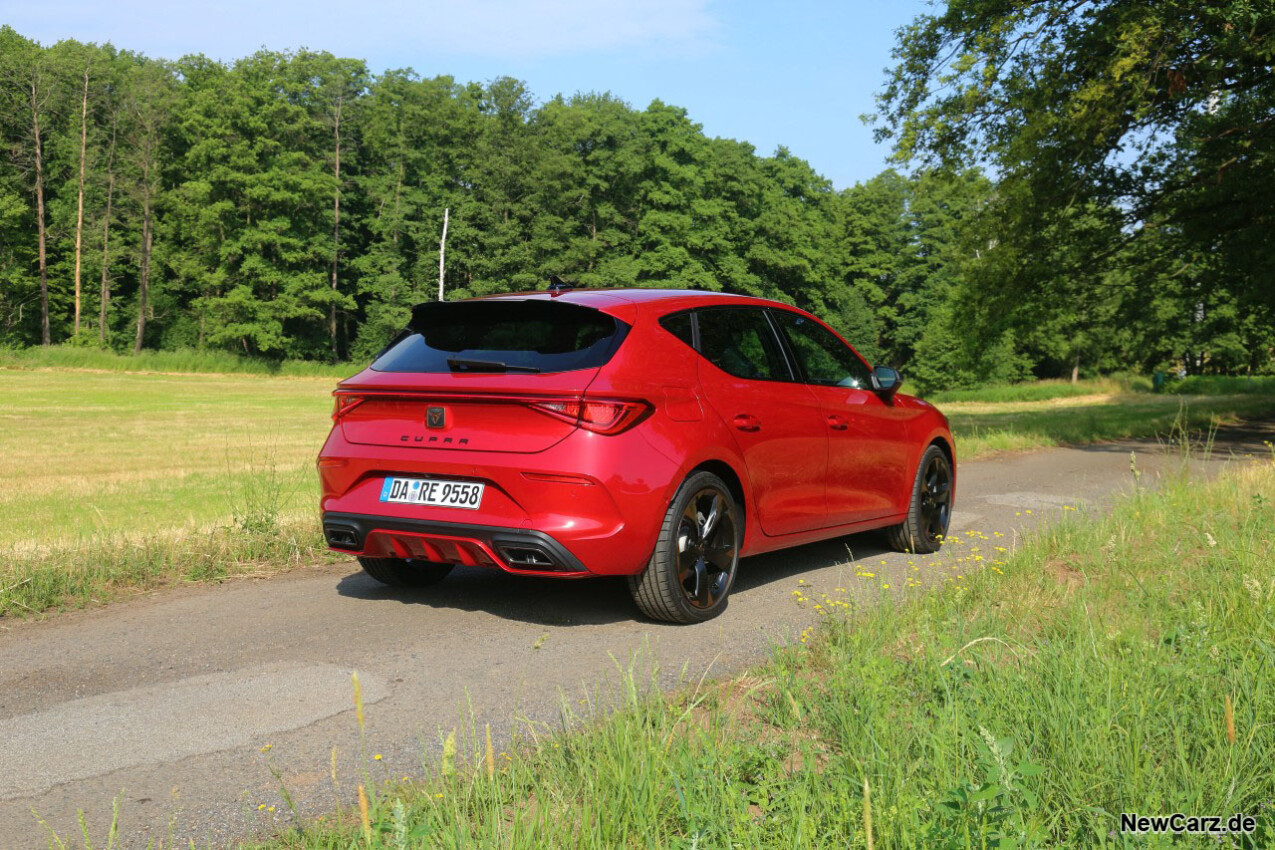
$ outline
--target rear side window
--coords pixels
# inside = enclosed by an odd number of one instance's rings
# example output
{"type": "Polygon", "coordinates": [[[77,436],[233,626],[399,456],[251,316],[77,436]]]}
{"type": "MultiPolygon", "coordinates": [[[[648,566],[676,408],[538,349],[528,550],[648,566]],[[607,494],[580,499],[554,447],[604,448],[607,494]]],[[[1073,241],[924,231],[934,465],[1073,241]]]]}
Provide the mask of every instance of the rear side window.
{"type": "Polygon", "coordinates": [[[788,311],[776,310],[771,312],[786,335],[807,383],[867,389],[872,389],[870,370],[859,357],[833,334],[812,319],[788,311]]]}
{"type": "Polygon", "coordinates": [[[694,347],[692,316],[691,311],[687,311],[666,316],[659,320],[662,326],[688,346],[694,347]]]}
{"type": "Polygon", "coordinates": [[[715,366],[736,377],[763,380],[791,380],[790,374],[771,325],[761,308],[721,308],[699,310],[697,314],[699,333],[700,353],[715,366]]]}
{"type": "Polygon", "coordinates": [[[388,372],[441,373],[467,371],[517,371],[551,373],[599,367],[608,361],[629,329],[627,324],[594,309],[564,302],[493,300],[458,302],[431,302],[415,306],[407,331],[372,363],[373,370],[388,372]]]}

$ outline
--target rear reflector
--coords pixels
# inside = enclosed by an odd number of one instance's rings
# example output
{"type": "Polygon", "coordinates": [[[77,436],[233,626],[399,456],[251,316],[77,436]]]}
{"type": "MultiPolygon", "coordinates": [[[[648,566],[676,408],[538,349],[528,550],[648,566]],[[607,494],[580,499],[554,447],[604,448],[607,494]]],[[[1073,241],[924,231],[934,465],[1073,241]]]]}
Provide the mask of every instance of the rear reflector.
{"type": "Polygon", "coordinates": [[[528,405],[533,409],[576,424],[588,430],[607,435],[619,433],[634,425],[652,409],[647,402],[591,399],[574,399],[570,400],[537,402],[528,405]]]}

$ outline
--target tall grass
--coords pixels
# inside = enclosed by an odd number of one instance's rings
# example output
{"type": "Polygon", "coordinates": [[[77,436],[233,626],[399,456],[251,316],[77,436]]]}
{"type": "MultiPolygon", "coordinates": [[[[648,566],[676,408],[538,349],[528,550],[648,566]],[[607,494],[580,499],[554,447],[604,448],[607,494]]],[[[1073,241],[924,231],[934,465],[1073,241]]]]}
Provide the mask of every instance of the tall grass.
{"type": "Polygon", "coordinates": [[[233,576],[266,575],[340,557],[327,552],[319,524],[314,518],[274,521],[267,527],[220,526],[206,531],[185,530],[175,535],[101,534],[73,543],[6,555],[0,575],[0,616],[24,617],[54,609],[76,608],[97,604],[151,589],[188,582],[216,582],[233,576]]]}
{"type": "Polygon", "coordinates": [[[1255,418],[1268,418],[1275,414],[1275,396],[1252,395],[1185,398],[1147,394],[1073,405],[1032,403],[983,404],[944,408],[957,441],[958,458],[969,460],[997,453],[1071,444],[1076,445],[1135,438],[1167,438],[1175,434],[1189,438],[1191,434],[1206,433],[1218,426],[1255,418]]]}
{"type": "Polygon", "coordinates": [[[1170,382],[1166,387],[1167,392],[1179,395],[1219,395],[1256,394],[1275,395],[1275,376],[1255,376],[1241,377],[1219,376],[1189,376],[1183,379],[1170,382]]]}
{"type": "Polygon", "coordinates": [[[1093,395],[1110,395],[1134,392],[1145,392],[1151,390],[1151,381],[1140,376],[1114,376],[1080,381],[1074,384],[1064,380],[1044,380],[1012,384],[997,385],[963,390],[941,390],[924,394],[925,399],[935,403],[972,402],[1002,403],[1007,402],[1033,402],[1093,395]]]}
{"type": "Polygon", "coordinates": [[[221,351],[186,349],[167,351],[145,350],[137,354],[122,354],[89,347],[63,345],[20,349],[0,349],[0,368],[19,369],[53,368],[60,369],[81,369],[120,372],[175,372],[264,375],[299,377],[347,377],[361,370],[365,364],[340,363],[332,364],[293,360],[274,360],[244,357],[221,351]]]}
{"type": "Polygon", "coordinates": [[[1272,846],[1275,740],[1268,726],[1275,706],[1275,464],[1262,460],[1204,486],[1184,480],[1129,498],[1108,515],[1065,522],[1002,554],[991,535],[973,531],[950,545],[947,579],[858,608],[838,588],[803,589],[802,596],[826,613],[818,629],[776,649],[769,664],[742,676],[661,696],[629,671],[617,713],[563,706],[564,725],[580,731],[547,734],[529,727],[515,747],[496,756],[476,729],[451,737],[424,780],[372,789],[364,810],[280,836],[265,846],[297,848],[394,847],[874,847],[1169,846],[1173,841],[1120,834],[1120,813],[1255,814],[1259,831],[1236,846],[1272,846]]]}

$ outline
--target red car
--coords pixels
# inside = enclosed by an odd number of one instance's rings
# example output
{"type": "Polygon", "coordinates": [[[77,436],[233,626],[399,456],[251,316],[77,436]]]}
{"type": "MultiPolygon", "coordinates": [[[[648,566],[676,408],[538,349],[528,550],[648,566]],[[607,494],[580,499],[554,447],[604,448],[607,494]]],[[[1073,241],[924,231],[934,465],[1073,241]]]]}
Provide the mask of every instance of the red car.
{"type": "Polygon", "coordinates": [[[945,417],[927,402],[897,393],[901,377],[889,367],[872,368],[832,330],[810,314],[770,300],[697,291],[621,289],[533,292],[415,306],[409,326],[366,370],[340,383],[335,394],[334,426],[318,460],[325,541],[334,550],[355,554],[369,576],[392,586],[423,586],[439,581],[457,564],[559,578],[624,575],[641,612],[659,620],[686,623],[708,620],[724,610],[741,557],[872,529],[887,529],[893,546],[915,552],[935,551],[947,529],[954,495],[954,443],[945,417]]]}

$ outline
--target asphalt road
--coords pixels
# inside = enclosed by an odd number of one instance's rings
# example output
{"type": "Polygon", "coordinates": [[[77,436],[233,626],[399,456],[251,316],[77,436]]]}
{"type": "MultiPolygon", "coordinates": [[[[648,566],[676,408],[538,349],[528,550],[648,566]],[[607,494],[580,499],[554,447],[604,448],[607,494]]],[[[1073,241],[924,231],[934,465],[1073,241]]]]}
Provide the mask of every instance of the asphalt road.
{"type": "MultiPolygon", "coordinates": [[[[844,587],[874,596],[887,583],[897,590],[908,574],[931,580],[951,570],[929,561],[915,574],[903,556],[886,552],[876,534],[854,536],[744,560],[728,611],[715,621],[688,628],[641,621],[621,580],[565,582],[459,569],[442,585],[425,591],[389,591],[363,575],[354,561],[303,569],[280,577],[178,589],[98,609],[0,625],[0,848],[49,847],[49,831],[80,841],[77,811],[83,810],[94,843],[104,845],[117,797],[122,847],[143,847],[156,838],[220,845],[291,822],[273,768],[306,816],[331,811],[336,793],[349,800],[362,763],[349,673],[358,670],[366,708],[366,755],[374,776],[421,775],[423,759],[437,753],[441,734],[463,722],[490,723],[499,749],[516,728],[559,729],[563,699],[573,706],[586,694],[612,694],[621,668],[632,666],[667,687],[703,675],[727,675],[762,661],[772,643],[790,640],[817,617],[794,602],[792,592],[801,578],[818,593],[844,587]],[[854,562],[866,562],[876,579],[856,578],[854,562]],[[336,747],[337,788],[329,774],[336,747]]],[[[1144,443],[1042,451],[959,464],[954,530],[1000,531],[1010,543],[1023,531],[1068,513],[1063,506],[1099,511],[1133,483],[1129,451],[1136,449],[1144,487],[1181,463],[1176,456],[1144,443]]],[[[1195,465],[1208,474],[1232,451],[1267,451],[1260,442],[1275,435],[1268,425],[1222,432],[1212,461],[1195,465]]]]}

